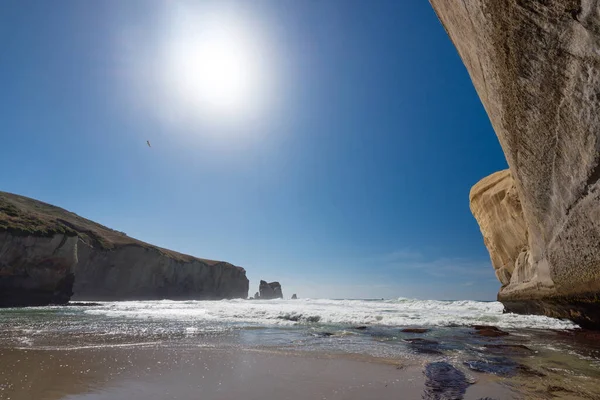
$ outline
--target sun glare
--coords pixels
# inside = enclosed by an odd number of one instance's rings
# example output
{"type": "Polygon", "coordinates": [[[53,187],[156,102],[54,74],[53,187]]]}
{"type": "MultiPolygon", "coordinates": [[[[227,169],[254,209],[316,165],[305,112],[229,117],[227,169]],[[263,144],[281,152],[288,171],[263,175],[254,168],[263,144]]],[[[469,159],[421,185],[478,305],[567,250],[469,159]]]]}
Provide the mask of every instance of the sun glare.
{"type": "Polygon", "coordinates": [[[189,14],[175,23],[174,34],[168,43],[167,62],[166,70],[169,90],[174,93],[182,106],[191,108],[204,116],[234,118],[246,116],[256,111],[257,106],[264,98],[265,93],[264,81],[265,71],[260,54],[260,44],[254,32],[238,18],[227,13],[189,14]]]}

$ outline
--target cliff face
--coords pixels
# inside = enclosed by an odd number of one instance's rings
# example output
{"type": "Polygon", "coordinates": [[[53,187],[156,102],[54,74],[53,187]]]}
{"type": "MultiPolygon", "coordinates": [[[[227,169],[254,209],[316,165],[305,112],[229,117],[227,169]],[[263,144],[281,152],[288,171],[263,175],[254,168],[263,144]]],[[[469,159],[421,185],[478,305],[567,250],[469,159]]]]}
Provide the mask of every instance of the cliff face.
{"type": "Polygon", "coordinates": [[[72,294],[73,277],[73,267],[77,262],[77,237],[63,234],[57,234],[47,237],[21,236],[15,236],[5,231],[0,233],[0,306],[8,307],[13,306],[32,306],[50,304],[62,304],[68,302],[72,294]]]}
{"type": "Polygon", "coordinates": [[[162,299],[215,299],[247,297],[249,283],[244,269],[227,263],[196,258],[153,246],[129,237],[123,233],[115,231],[54,206],[21,196],[0,192],[0,306],[22,306],[67,303],[75,291],[75,298],[93,300],[162,299]]]}
{"type": "Polygon", "coordinates": [[[88,246],[80,247],[79,255],[80,259],[75,271],[74,300],[98,300],[167,299],[204,299],[247,298],[249,283],[243,269],[224,262],[216,262],[197,259],[181,260],[162,253],[156,249],[132,245],[120,247],[112,251],[99,251],[88,246]]]}
{"type": "Polygon", "coordinates": [[[504,170],[485,178],[473,187],[470,194],[470,204],[472,212],[478,221],[498,279],[503,285],[509,285],[513,274],[517,268],[516,260],[521,260],[521,267],[527,257],[527,232],[521,206],[510,171],[504,170]]]}
{"type": "Polygon", "coordinates": [[[472,209],[480,225],[502,286],[498,297],[509,311],[544,314],[572,319],[584,326],[600,327],[600,238],[600,70],[600,3],[596,0],[501,1],[497,0],[430,0],[465,64],[497,134],[510,168],[512,197],[519,201],[520,209],[490,199],[501,192],[509,193],[500,183],[489,185],[494,176],[486,178],[472,189],[472,209]],[[515,217],[514,222],[504,220],[509,215],[515,217]]]}

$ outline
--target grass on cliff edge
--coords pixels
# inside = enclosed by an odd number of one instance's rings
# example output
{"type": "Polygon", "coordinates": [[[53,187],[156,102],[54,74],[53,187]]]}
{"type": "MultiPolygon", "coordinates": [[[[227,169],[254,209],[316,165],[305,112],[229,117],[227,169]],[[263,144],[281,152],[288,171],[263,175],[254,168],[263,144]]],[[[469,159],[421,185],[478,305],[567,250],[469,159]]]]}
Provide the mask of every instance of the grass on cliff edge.
{"type": "Polygon", "coordinates": [[[46,203],[22,196],[5,192],[0,192],[0,231],[7,231],[14,235],[23,236],[37,236],[48,237],[58,234],[65,234],[69,236],[78,236],[89,245],[108,250],[124,246],[135,245],[149,249],[154,249],[170,257],[180,261],[187,261],[198,260],[210,265],[216,265],[218,261],[197,258],[154,246],[130,237],[123,233],[104,226],[61,208],[46,203]]]}

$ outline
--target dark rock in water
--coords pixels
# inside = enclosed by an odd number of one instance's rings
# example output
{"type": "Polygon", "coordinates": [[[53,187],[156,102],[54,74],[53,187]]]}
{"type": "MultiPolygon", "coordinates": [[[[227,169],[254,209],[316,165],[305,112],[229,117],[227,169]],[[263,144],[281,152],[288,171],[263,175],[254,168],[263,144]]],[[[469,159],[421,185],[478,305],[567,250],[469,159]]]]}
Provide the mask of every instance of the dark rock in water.
{"type": "Polygon", "coordinates": [[[555,392],[570,393],[575,393],[571,390],[560,386],[553,385],[549,385],[547,388],[547,392],[553,395],[555,392]]]}
{"type": "Polygon", "coordinates": [[[477,334],[487,337],[497,337],[509,335],[507,332],[501,331],[492,330],[488,329],[483,329],[485,330],[481,330],[477,331],[477,334]]]}
{"type": "Polygon", "coordinates": [[[501,331],[498,327],[490,325],[472,325],[473,329],[478,330],[490,330],[501,331]]]}
{"type": "Polygon", "coordinates": [[[473,327],[476,331],[476,333],[482,336],[489,337],[494,337],[505,336],[509,335],[509,333],[501,330],[498,328],[494,326],[478,325],[474,325],[473,327]]]}
{"type": "Polygon", "coordinates": [[[517,363],[517,362],[507,357],[492,357],[482,360],[465,361],[464,364],[474,371],[478,372],[494,374],[499,376],[510,377],[520,374],[529,376],[544,377],[544,374],[525,365],[517,363]]]}
{"type": "Polygon", "coordinates": [[[549,339],[559,343],[565,344],[570,347],[574,346],[578,348],[578,353],[582,356],[597,359],[600,352],[600,331],[593,331],[582,329],[574,329],[576,330],[554,331],[552,336],[557,335],[553,337],[549,339]]]}
{"type": "Polygon", "coordinates": [[[300,321],[300,320],[302,316],[301,314],[286,314],[276,317],[279,319],[296,322],[300,321]]]}
{"type": "Polygon", "coordinates": [[[439,342],[431,340],[419,338],[412,338],[410,339],[404,339],[404,341],[410,343],[410,348],[418,353],[422,354],[439,355],[443,355],[439,342]]]}
{"type": "Polygon", "coordinates": [[[591,345],[600,343],[600,331],[596,331],[584,329],[577,329],[575,330],[558,330],[554,331],[557,335],[569,337],[569,340],[574,340],[583,345],[591,345]]]}
{"type": "Polygon", "coordinates": [[[281,286],[279,282],[274,282],[268,283],[261,279],[259,287],[259,293],[257,298],[255,295],[255,298],[260,299],[274,299],[283,298],[281,286]]]}
{"type": "Polygon", "coordinates": [[[425,392],[422,398],[426,400],[459,400],[463,399],[465,393],[470,384],[467,379],[464,373],[447,362],[435,362],[427,365],[424,372],[426,377],[425,387],[425,392]]]}
{"type": "Polygon", "coordinates": [[[517,369],[518,373],[523,375],[539,377],[546,377],[546,374],[543,373],[539,371],[533,369],[525,365],[521,364],[520,363],[517,367],[517,369]]]}
{"type": "Polygon", "coordinates": [[[420,338],[409,338],[407,339],[402,339],[406,342],[408,342],[412,344],[434,345],[440,344],[439,343],[439,342],[432,340],[420,338]]]}
{"type": "Polygon", "coordinates": [[[254,296],[254,299],[260,299],[260,295],[259,292],[256,292],[254,296]]]}
{"type": "Polygon", "coordinates": [[[364,326],[356,326],[351,329],[360,330],[367,330],[368,328],[369,327],[362,325],[364,326]]]}
{"type": "Polygon", "coordinates": [[[442,354],[444,353],[439,350],[427,347],[428,346],[411,346],[413,350],[420,354],[431,355],[444,355],[442,354]]]}
{"type": "Polygon", "coordinates": [[[69,302],[66,306],[88,307],[92,307],[101,306],[101,304],[100,303],[88,302],[69,302]]]}
{"type": "Polygon", "coordinates": [[[314,335],[320,337],[329,337],[334,336],[334,334],[330,332],[319,332],[314,334],[314,335]]]}
{"type": "Polygon", "coordinates": [[[400,330],[402,331],[400,332],[407,333],[415,333],[419,334],[426,333],[430,331],[430,329],[420,328],[405,328],[400,330]]]}
{"type": "Polygon", "coordinates": [[[465,361],[464,364],[470,369],[477,372],[488,373],[508,377],[516,375],[518,363],[507,357],[493,357],[485,360],[477,360],[465,361]]]}
{"type": "Polygon", "coordinates": [[[503,354],[518,355],[522,355],[526,356],[535,353],[534,351],[526,346],[522,345],[514,344],[487,344],[483,346],[487,352],[494,354],[503,354]]]}
{"type": "Polygon", "coordinates": [[[497,329],[499,328],[489,325],[472,325],[471,327],[476,330],[489,329],[497,329]]]}
{"type": "Polygon", "coordinates": [[[318,316],[305,316],[302,314],[295,313],[291,313],[289,314],[284,314],[277,317],[277,319],[279,319],[296,322],[302,322],[315,323],[319,322],[321,317],[317,315],[318,316]]]}
{"type": "Polygon", "coordinates": [[[295,294],[293,294],[291,298],[293,300],[294,300],[298,299],[297,295],[295,294]]]}

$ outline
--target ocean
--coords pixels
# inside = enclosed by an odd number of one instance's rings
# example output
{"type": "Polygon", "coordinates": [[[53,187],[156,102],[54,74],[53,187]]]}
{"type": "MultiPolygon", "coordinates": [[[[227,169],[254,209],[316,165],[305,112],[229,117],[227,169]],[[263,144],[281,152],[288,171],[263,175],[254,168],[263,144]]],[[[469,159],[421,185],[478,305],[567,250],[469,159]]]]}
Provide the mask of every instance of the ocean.
{"type": "MultiPolygon", "coordinates": [[[[24,354],[74,354],[81,351],[99,355],[99,351],[134,352],[144,349],[176,349],[183,352],[192,349],[220,349],[234,352],[249,351],[309,356],[376,360],[383,363],[398,363],[425,368],[432,363],[447,363],[460,371],[471,380],[492,379],[518,398],[526,392],[530,395],[549,388],[560,388],[559,394],[578,393],[585,398],[600,398],[597,380],[600,375],[600,343],[597,337],[583,331],[571,322],[540,316],[505,314],[501,302],[420,300],[400,298],[391,300],[336,300],[314,299],[286,300],[162,301],[129,301],[0,310],[0,350],[16,359],[24,354]],[[475,327],[479,325],[495,326],[498,336],[482,336],[475,327]]],[[[0,373],[9,381],[0,382],[0,398],[14,377],[0,365],[0,373]]],[[[554,392],[549,398],[561,398],[554,392]]]]}

